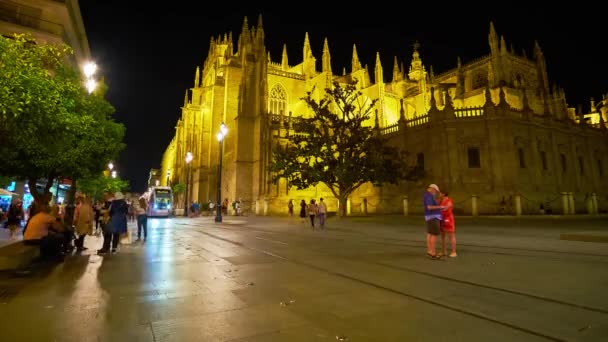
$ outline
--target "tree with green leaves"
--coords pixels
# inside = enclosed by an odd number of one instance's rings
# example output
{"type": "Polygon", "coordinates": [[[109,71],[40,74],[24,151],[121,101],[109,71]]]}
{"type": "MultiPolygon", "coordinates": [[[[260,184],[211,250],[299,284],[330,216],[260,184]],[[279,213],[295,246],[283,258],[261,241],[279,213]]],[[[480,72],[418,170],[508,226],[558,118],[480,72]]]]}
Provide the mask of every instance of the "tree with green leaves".
{"type": "Polygon", "coordinates": [[[126,192],[129,187],[128,181],[118,178],[109,177],[103,174],[99,174],[98,176],[79,179],[77,182],[77,188],[78,190],[94,200],[102,200],[104,193],[111,193],[119,191],[126,192]]]}
{"type": "Polygon", "coordinates": [[[323,182],[340,202],[340,217],[345,215],[347,199],[360,186],[369,182],[377,186],[387,183],[396,184],[402,180],[414,180],[420,177],[419,169],[406,165],[405,159],[396,148],[388,145],[386,139],[375,129],[368,124],[371,120],[371,114],[377,100],[361,103],[362,94],[357,88],[356,80],[344,85],[334,82],[333,88],[326,90],[325,97],[319,101],[315,100],[310,91],[303,99],[313,114],[310,118],[302,117],[296,127],[296,133],[288,136],[285,144],[274,149],[270,170],[273,174],[272,178],[275,183],[281,178],[285,178],[290,186],[295,186],[299,191],[323,182]]]}
{"type": "MultiPolygon", "coordinates": [[[[0,175],[0,188],[4,188],[8,186],[10,183],[12,178],[0,175]]],[[[0,161],[1,163],[1,159],[0,157],[0,161]]]]}
{"type": "Polygon", "coordinates": [[[172,192],[175,198],[174,197],[174,202],[183,204],[184,199],[183,198],[183,194],[185,193],[186,189],[186,184],[182,183],[177,183],[172,186],[172,192]]]}
{"type": "Polygon", "coordinates": [[[32,195],[36,201],[48,201],[53,180],[59,176],[76,180],[81,178],[94,177],[102,171],[108,161],[114,158],[123,147],[124,126],[113,121],[111,115],[115,110],[104,98],[106,88],[100,87],[90,95],[85,88],[80,72],[67,62],[73,50],[65,45],[39,44],[29,35],[15,35],[13,39],[0,37],[0,154],[2,158],[0,165],[0,174],[9,174],[21,179],[27,179],[32,195]],[[39,179],[46,179],[47,183],[42,193],[37,191],[36,184],[39,179]]]}

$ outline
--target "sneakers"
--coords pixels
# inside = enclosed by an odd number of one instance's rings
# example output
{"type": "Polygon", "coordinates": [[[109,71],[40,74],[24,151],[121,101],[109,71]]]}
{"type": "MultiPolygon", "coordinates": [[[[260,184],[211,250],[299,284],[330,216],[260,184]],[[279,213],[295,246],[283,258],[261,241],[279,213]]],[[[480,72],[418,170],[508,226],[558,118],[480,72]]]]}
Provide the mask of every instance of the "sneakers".
{"type": "Polygon", "coordinates": [[[457,257],[457,253],[455,252],[453,252],[450,254],[449,255],[450,258],[454,258],[457,257]]]}
{"type": "Polygon", "coordinates": [[[108,253],[108,250],[106,249],[99,249],[97,252],[97,254],[104,254],[108,253]]]}

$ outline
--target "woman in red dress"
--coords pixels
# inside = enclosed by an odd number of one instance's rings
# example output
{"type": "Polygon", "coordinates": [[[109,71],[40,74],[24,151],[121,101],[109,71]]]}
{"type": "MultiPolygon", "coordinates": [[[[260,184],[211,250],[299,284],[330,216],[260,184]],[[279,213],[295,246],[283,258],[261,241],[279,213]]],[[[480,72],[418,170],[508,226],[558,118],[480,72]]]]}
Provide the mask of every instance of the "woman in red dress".
{"type": "Polygon", "coordinates": [[[443,218],[441,224],[441,232],[442,252],[442,256],[447,255],[446,244],[445,238],[447,233],[451,243],[451,252],[448,257],[457,257],[456,248],[455,225],[452,209],[453,205],[452,199],[448,197],[448,192],[441,192],[441,197],[440,206],[443,207],[442,214],[443,218]]]}

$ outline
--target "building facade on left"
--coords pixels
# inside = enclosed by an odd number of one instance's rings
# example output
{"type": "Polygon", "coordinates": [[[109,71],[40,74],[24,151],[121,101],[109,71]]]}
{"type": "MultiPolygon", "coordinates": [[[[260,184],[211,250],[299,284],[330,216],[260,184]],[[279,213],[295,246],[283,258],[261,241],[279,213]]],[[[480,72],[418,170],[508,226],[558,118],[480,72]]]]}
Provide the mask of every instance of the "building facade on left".
{"type": "Polygon", "coordinates": [[[31,33],[39,43],[65,43],[74,49],[73,63],[79,66],[90,59],[90,50],[78,2],[77,0],[0,0],[0,34],[6,37],[11,37],[15,33],[31,33]]]}
{"type": "MultiPolygon", "coordinates": [[[[78,69],[91,58],[90,49],[81,14],[78,0],[0,0],[0,35],[10,38],[15,34],[29,33],[40,43],[59,44],[64,43],[72,47],[74,53],[71,57],[71,63],[78,69]]],[[[9,191],[23,195],[24,204],[25,208],[32,202],[26,183],[19,181],[9,184],[9,191]]],[[[71,183],[69,180],[58,179],[51,189],[56,201],[61,202],[71,183]]],[[[10,203],[10,199],[0,195],[0,206],[10,203]]]]}

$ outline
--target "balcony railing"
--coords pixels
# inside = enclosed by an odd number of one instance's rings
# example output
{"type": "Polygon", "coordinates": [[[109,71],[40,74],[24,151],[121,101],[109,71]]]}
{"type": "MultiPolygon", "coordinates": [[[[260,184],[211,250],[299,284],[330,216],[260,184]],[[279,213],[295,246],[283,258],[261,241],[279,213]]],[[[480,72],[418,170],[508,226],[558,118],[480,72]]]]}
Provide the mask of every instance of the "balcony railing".
{"type": "Polygon", "coordinates": [[[11,1],[1,0],[0,3],[0,21],[4,21],[34,29],[59,36],[63,37],[64,30],[61,24],[56,23],[41,19],[42,10],[41,9],[17,3],[11,1]]]}

